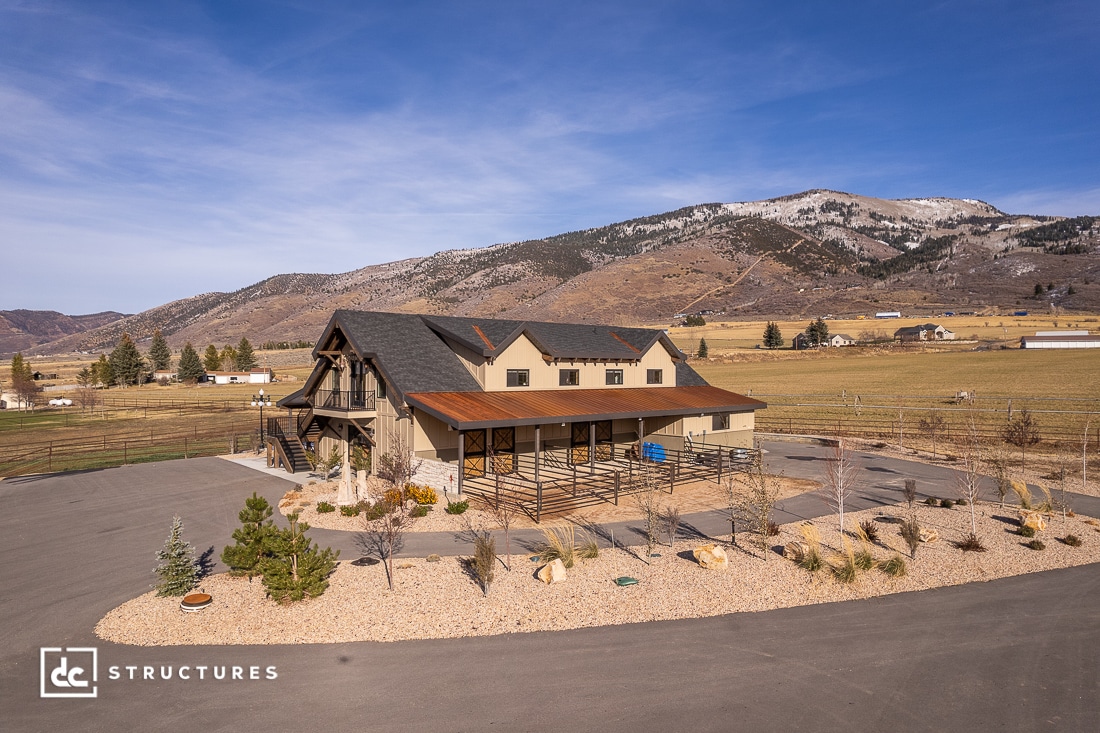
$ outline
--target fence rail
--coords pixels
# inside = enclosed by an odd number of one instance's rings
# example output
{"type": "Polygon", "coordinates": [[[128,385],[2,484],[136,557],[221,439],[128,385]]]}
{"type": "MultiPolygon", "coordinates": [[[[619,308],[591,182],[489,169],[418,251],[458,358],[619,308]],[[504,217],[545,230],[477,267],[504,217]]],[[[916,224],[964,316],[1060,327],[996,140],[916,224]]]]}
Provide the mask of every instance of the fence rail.
{"type": "Polygon", "coordinates": [[[0,477],[101,468],[137,463],[233,453],[259,445],[258,433],[250,430],[235,430],[206,432],[196,429],[169,434],[154,434],[119,436],[102,436],[92,439],[47,441],[10,447],[0,452],[0,477]]]}

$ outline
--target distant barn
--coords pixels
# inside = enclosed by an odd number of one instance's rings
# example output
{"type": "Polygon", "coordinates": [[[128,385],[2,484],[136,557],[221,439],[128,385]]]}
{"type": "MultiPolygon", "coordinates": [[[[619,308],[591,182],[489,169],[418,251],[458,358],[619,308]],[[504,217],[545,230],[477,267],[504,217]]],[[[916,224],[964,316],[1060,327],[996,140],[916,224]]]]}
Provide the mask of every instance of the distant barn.
{"type": "Polygon", "coordinates": [[[1100,348],[1100,335],[1094,335],[1085,330],[1078,331],[1041,331],[1032,336],[1025,336],[1021,338],[1021,348],[1028,349],[1065,349],[1088,348],[1100,348]]]}

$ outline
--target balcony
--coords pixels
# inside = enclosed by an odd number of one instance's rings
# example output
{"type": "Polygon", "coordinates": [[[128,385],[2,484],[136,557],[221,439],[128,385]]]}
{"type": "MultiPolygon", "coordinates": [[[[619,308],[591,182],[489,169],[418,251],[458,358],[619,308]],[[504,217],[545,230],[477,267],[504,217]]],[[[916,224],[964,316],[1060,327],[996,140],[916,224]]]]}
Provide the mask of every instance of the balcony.
{"type": "Polygon", "coordinates": [[[376,417],[376,400],[375,392],[369,391],[320,390],[307,398],[315,413],[319,415],[334,417],[376,417]]]}

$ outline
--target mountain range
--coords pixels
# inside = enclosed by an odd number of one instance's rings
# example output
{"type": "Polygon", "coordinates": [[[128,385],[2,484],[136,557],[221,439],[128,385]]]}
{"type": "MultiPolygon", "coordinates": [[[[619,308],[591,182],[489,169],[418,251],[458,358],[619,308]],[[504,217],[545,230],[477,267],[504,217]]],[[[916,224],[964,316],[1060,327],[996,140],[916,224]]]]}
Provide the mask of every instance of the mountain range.
{"type": "Polygon", "coordinates": [[[853,315],[895,310],[930,315],[947,310],[993,313],[998,309],[1096,311],[1100,304],[1100,217],[1071,218],[1007,214],[979,200],[940,198],[886,200],[826,190],[813,190],[762,202],[699,204],[662,214],[536,240],[438,252],[434,255],[375,265],[340,274],[280,274],[231,293],[208,293],[171,302],[131,316],[115,313],[73,316],[37,311],[0,311],[0,353],[33,348],[36,353],[60,353],[111,348],[125,331],[141,342],[159,327],[173,346],[233,343],[246,335],[252,342],[314,340],[335,308],[348,308],[537,320],[639,324],[670,322],[677,313],[708,311],[736,318],[810,318],[820,315],[853,315]]]}

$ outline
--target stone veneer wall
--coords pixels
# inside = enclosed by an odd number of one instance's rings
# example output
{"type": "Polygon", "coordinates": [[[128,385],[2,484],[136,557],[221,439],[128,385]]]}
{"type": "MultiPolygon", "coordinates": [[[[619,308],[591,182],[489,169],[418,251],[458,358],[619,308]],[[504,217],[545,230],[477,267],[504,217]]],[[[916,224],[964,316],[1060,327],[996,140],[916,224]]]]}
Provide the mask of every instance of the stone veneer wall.
{"type": "Polygon", "coordinates": [[[420,465],[412,480],[418,484],[430,486],[438,491],[453,493],[457,491],[458,481],[458,465],[447,463],[442,461],[429,459],[415,459],[420,461],[420,465]]]}

